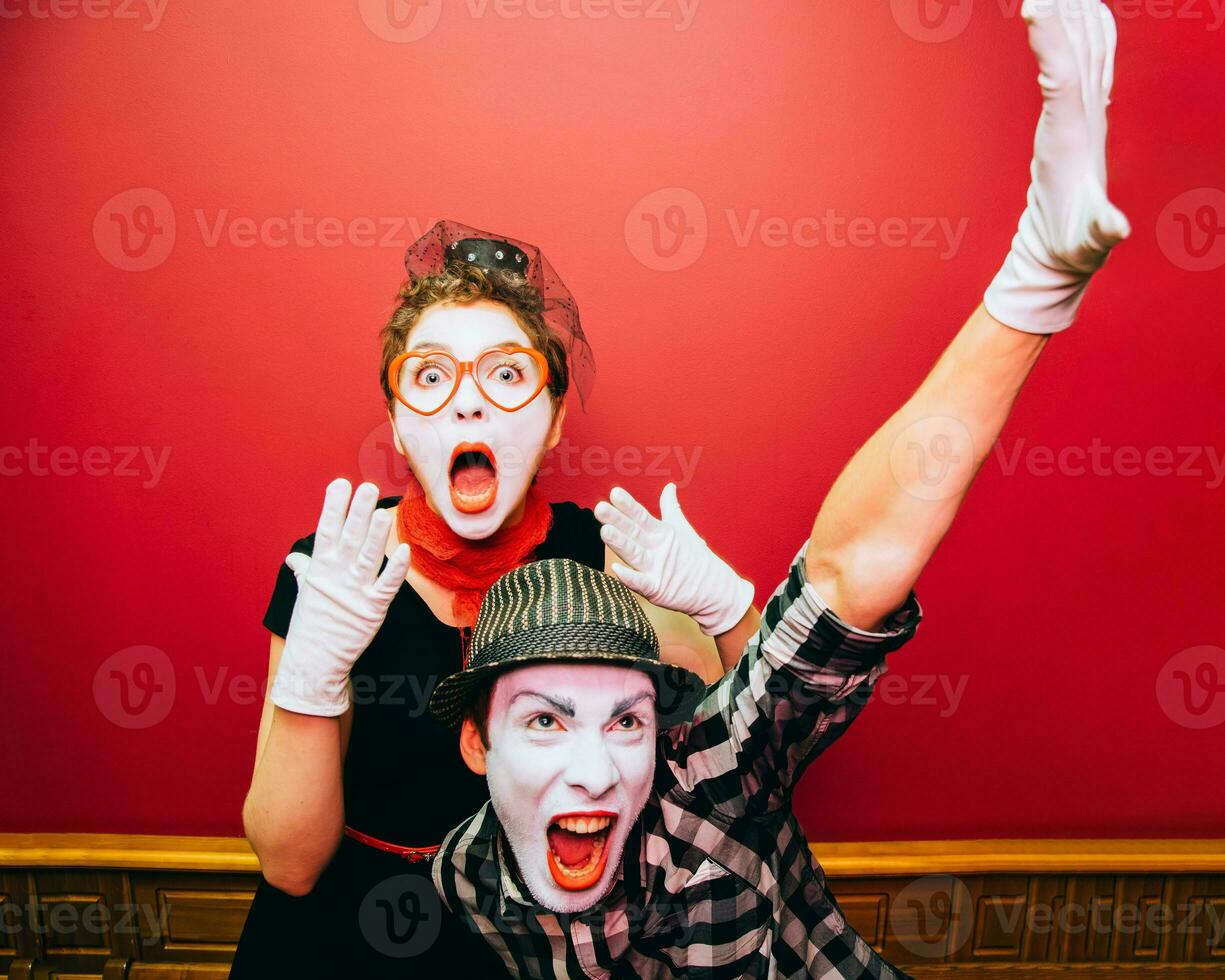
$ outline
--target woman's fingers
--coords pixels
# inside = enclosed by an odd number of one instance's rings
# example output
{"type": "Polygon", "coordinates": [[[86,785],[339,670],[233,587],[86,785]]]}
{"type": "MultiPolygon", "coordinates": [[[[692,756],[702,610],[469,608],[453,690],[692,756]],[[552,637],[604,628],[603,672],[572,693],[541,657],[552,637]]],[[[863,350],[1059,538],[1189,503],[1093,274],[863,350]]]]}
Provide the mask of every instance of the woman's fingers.
{"type": "Polygon", "coordinates": [[[300,552],[292,552],[285,558],[284,563],[291,568],[300,586],[304,576],[306,575],[310,565],[311,560],[310,556],[300,552]]]}
{"type": "Polygon", "coordinates": [[[617,528],[626,538],[634,539],[646,530],[627,515],[609,503],[602,501],[596,505],[594,512],[597,518],[604,526],[617,528]]]}
{"type": "Polygon", "coordinates": [[[355,557],[359,554],[368,535],[371,518],[374,512],[378,497],[378,489],[373,483],[365,482],[358,487],[352,498],[341,535],[340,548],[342,554],[355,557]]]}
{"type": "Polygon", "coordinates": [[[375,590],[383,598],[389,601],[396,594],[403,583],[411,562],[411,550],[409,544],[401,542],[389,558],[387,563],[375,584],[375,590]]]}
{"type": "Polygon", "coordinates": [[[615,507],[636,523],[645,527],[651,526],[657,519],[627,491],[620,487],[614,487],[610,493],[609,500],[615,507]]]}
{"type": "Polygon", "coordinates": [[[611,565],[611,573],[631,589],[649,599],[653,584],[651,577],[646,574],[616,562],[611,565]]]}
{"type": "Polygon", "coordinates": [[[693,530],[680,505],[677,495],[677,488],[675,483],[669,482],[663,489],[660,500],[661,516],[665,522],[675,527],[680,527],[696,534],[693,530]]]}
{"type": "Polygon", "coordinates": [[[377,509],[370,519],[368,533],[359,553],[354,562],[354,567],[358,572],[362,581],[369,581],[373,576],[384,553],[392,522],[393,512],[389,509],[377,509]]]}
{"type": "Polygon", "coordinates": [[[601,529],[601,539],[624,561],[640,569],[645,563],[645,552],[638,544],[630,539],[616,527],[606,524],[601,529]]]}
{"type": "Polygon", "coordinates": [[[349,480],[342,478],[337,478],[328,485],[325,491],[325,497],[315,536],[315,549],[322,551],[336,546],[339,541],[352,490],[349,480]]]}

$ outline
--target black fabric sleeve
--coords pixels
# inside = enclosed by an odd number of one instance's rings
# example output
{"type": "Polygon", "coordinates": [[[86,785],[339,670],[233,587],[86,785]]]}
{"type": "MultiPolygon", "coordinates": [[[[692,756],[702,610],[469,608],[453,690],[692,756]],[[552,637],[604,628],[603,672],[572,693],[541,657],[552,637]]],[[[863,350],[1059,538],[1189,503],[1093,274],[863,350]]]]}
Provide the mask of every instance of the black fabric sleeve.
{"type": "Polygon", "coordinates": [[[581,507],[573,502],[552,503],[554,525],[551,533],[536,551],[536,558],[570,558],[598,570],[604,570],[605,547],[600,535],[600,524],[591,509],[581,507]]]}
{"type": "MultiPolygon", "coordinates": [[[[286,635],[298,591],[296,576],[290,567],[282,561],[268,606],[262,621],[266,628],[283,639],[286,635]]],[[[311,555],[313,551],[314,533],[295,542],[289,551],[311,555]]]]}

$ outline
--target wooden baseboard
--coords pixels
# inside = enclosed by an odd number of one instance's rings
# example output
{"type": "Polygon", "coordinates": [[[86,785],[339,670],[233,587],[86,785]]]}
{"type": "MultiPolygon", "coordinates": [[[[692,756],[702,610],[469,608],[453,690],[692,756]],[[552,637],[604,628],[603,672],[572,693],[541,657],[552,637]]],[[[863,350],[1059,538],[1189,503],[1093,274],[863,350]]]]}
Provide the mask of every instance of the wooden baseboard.
{"type": "MultiPolygon", "coordinates": [[[[811,848],[829,877],[1021,872],[1049,874],[1100,872],[1121,873],[1225,873],[1225,839],[992,839],[813,843],[811,848]]],[[[30,867],[101,868],[249,873],[259,871],[258,859],[245,838],[90,834],[0,834],[0,868],[30,867]]]]}
{"type": "Polygon", "coordinates": [[[75,868],[192,871],[210,871],[222,873],[259,873],[259,863],[246,838],[89,834],[0,834],[0,868],[75,868]]]}
{"type": "MultiPolygon", "coordinates": [[[[1225,978],[1225,840],[966,840],[813,844],[848,921],[886,957],[920,980],[1007,976],[1038,980],[1050,978],[1225,978]]],[[[15,980],[90,978],[103,980],[212,980],[225,976],[258,879],[258,861],[244,838],[90,835],[0,834],[0,975],[15,980]]]]}
{"type": "Polygon", "coordinates": [[[911,841],[851,843],[818,843],[810,846],[829,876],[1028,873],[1042,874],[1127,873],[1225,873],[1225,839],[1002,839],[996,840],[911,841]]]}

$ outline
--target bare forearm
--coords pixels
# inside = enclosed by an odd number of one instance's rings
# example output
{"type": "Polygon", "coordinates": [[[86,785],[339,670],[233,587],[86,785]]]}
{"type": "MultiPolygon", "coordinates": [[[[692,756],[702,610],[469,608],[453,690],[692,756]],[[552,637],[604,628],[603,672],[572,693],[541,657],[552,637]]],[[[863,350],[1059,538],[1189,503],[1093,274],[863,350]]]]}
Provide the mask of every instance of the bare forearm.
{"type": "Polygon", "coordinates": [[[750,606],[741,619],[732,629],[725,633],[717,635],[714,639],[723,671],[729,670],[738,663],[748,642],[760,627],[761,617],[755,606],[750,606]]]}
{"type": "Polygon", "coordinates": [[[271,725],[243,809],[244,830],[259,859],[264,876],[274,886],[292,894],[308,893],[334,853],[343,831],[342,751],[339,719],[298,714],[274,707],[271,725]]]}
{"type": "Polygon", "coordinates": [[[661,659],[668,663],[685,668],[697,674],[708,684],[717,683],[729,669],[737,663],[746,645],[760,625],[760,616],[755,607],[750,606],[736,625],[726,632],[713,637],[703,634],[692,618],[677,611],[658,607],[639,596],[639,600],[658,637],[661,659]]]}
{"type": "Polygon", "coordinates": [[[1050,336],[1013,330],[996,321],[980,306],[963,326],[914,395],[862,446],[838,478],[819,510],[808,551],[807,570],[810,581],[835,612],[852,625],[871,630],[903,602],[948,529],[978,471],[998,437],[1020,391],[1050,336]]]}

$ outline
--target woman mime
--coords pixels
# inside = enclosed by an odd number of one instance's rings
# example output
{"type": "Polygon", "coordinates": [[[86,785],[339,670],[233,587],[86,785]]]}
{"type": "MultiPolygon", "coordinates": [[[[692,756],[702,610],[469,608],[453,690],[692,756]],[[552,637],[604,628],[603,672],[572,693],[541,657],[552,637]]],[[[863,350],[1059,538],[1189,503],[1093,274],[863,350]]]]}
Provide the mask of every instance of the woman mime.
{"type": "MultiPolygon", "coordinates": [[[[480,943],[456,932],[431,891],[428,864],[444,834],[488,799],[485,783],[463,765],[453,736],[426,710],[429,694],[442,678],[460,669],[482,592],[504,571],[535,558],[568,557],[607,571],[616,563],[593,513],[572,503],[547,503],[533,484],[542,456],[560,439],[570,387],[584,398],[594,369],[575,302],[538,248],[445,220],[411,246],[405,261],[409,276],[382,336],[381,380],[396,443],[412,474],[403,496],[379,499],[372,483],[352,489],[343,479],[329,485],[317,533],[296,541],[280,572],[263,622],[270,631],[269,694],[261,718],[255,767],[243,814],[245,831],[259,857],[263,876],[236,952],[232,977],[497,976],[501,968],[480,943]],[[359,589],[343,567],[343,554],[362,545],[368,587],[359,589]],[[404,875],[418,876],[423,888],[405,888],[404,875]]],[[[709,551],[685,521],[670,485],[661,501],[667,519],[651,552],[653,576],[640,553],[637,584],[668,658],[715,681],[757,626],[751,586],[709,551]]],[[[630,507],[627,493],[612,496],[630,507]]]]}

